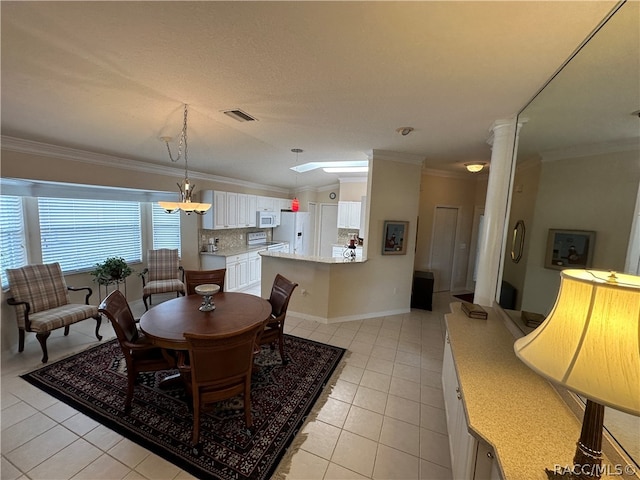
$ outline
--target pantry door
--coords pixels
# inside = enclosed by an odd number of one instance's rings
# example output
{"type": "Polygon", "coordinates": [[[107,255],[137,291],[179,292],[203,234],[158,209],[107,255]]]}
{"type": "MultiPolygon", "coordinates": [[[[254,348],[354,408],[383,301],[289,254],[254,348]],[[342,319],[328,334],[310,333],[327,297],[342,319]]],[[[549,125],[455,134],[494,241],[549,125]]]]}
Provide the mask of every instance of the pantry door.
{"type": "Polygon", "coordinates": [[[432,244],[430,265],[434,275],[434,292],[450,291],[453,276],[455,245],[458,217],[458,207],[450,207],[438,206],[435,211],[433,236],[432,244]]]}

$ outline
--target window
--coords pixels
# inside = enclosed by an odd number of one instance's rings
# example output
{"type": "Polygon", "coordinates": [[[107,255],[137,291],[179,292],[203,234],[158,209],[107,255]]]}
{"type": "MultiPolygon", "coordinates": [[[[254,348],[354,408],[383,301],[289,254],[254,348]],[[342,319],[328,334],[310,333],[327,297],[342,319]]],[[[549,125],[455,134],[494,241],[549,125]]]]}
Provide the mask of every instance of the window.
{"type": "Polygon", "coordinates": [[[153,249],[167,248],[168,249],[178,249],[179,255],[181,255],[180,217],[180,212],[168,214],[155,202],[152,205],[152,218],[153,240],[153,249]]]}
{"type": "Polygon", "coordinates": [[[3,288],[8,287],[8,281],[5,269],[10,268],[17,268],[27,264],[27,255],[25,245],[25,236],[23,214],[22,197],[2,195],[0,198],[0,226],[1,282],[3,288]]]}
{"type": "Polygon", "coordinates": [[[116,256],[124,258],[128,263],[141,261],[142,252],[140,206],[137,202],[51,198],[38,198],[39,217],[41,234],[42,258],[44,263],[60,262],[63,272],[88,271],[97,263],[102,262],[107,258],[116,256]]]}

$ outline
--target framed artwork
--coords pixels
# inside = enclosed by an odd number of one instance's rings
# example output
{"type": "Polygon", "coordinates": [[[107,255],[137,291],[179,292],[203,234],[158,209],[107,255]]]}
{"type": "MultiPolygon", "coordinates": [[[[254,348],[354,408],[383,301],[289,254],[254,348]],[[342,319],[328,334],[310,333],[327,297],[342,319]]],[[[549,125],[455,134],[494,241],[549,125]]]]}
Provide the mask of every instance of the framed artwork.
{"type": "Polygon", "coordinates": [[[590,268],[592,263],[595,239],[595,231],[549,229],[544,268],[560,270],[567,268],[590,268]]]}
{"type": "Polygon", "coordinates": [[[402,255],[406,254],[408,229],[409,221],[396,221],[388,220],[384,222],[382,255],[402,255]]]}

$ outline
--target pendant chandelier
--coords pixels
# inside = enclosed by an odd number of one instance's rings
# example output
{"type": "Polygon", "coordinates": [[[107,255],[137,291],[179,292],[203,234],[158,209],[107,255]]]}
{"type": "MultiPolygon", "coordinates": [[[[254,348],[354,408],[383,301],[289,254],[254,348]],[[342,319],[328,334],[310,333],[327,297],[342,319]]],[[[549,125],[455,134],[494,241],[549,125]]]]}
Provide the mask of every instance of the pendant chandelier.
{"type": "MultiPolygon", "coordinates": [[[[299,201],[297,198],[295,190],[294,192],[294,197],[291,204],[291,209],[294,213],[295,212],[299,211],[299,201]]],[[[298,164],[298,154],[303,152],[303,150],[299,148],[294,148],[290,150],[296,154],[296,168],[298,164]]],[[[297,173],[296,171],[295,184],[295,188],[297,191],[297,173]]]]}
{"type": "Polygon", "coordinates": [[[186,103],[184,106],[184,113],[183,128],[180,134],[178,146],[178,152],[175,160],[172,155],[169,145],[172,137],[161,137],[166,145],[170,160],[175,163],[181,159],[184,154],[185,168],[184,180],[177,184],[180,190],[178,202],[158,202],[160,207],[164,209],[166,213],[173,213],[182,210],[188,215],[194,212],[200,215],[204,214],[211,206],[211,204],[203,203],[197,203],[192,201],[192,196],[195,189],[195,184],[191,184],[188,178],[188,163],[187,140],[187,125],[188,107],[186,103]]]}

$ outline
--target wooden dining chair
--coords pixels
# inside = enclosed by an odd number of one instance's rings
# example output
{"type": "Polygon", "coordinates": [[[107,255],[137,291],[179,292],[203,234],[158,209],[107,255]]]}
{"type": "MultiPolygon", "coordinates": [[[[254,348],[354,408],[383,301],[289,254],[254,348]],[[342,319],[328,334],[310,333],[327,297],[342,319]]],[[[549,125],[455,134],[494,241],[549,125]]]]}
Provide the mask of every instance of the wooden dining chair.
{"type": "Polygon", "coordinates": [[[207,405],[243,394],[245,423],[249,429],[253,424],[250,395],[254,345],[258,334],[264,326],[260,323],[233,334],[207,335],[185,332],[184,336],[188,345],[188,359],[183,351],[178,352],[178,368],[187,386],[187,391],[192,400],[193,408],[193,424],[192,443],[194,447],[199,443],[200,417],[202,411],[207,405]]]}
{"type": "Polygon", "coordinates": [[[202,284],[214,284],[220,286],[220,292],[224,292],[224,284],[226,272],[226,268],[214,270],[184,270],[185,278],[185,283],[187,295],[191,295],[195,294],[195,287],[202,284]]]}
{"type": "Polygon", "coordinates": [[[110,320],[115,332],[126,363],[128,384],[125,402],[125,412],[129,412],[131,408],[135,384],[137,380],[138,373],[145,372],[167,370],[175,367],[170,358],[165,355],[162,349],[153,345],[146,336],[138,330],[128,302],[122,293],[118,290],[113,290],[100,304],[98,311],[110,320]]]}
{"type": "Polygon", "coordinates": [[[269,344],[273,350],[276,341],[278,344],[282,363],[286,364],[284,349],[284,325],[289,302],[294,291],[298,284],[291,281],[278,273],[274,280],[271,291],[269,301],[272,308],[272,312],[270,316],[264,323],[264,329],[257,341],[257,345],[262,345],[269,344]]]}
{"type": "Polygon", "coordinates": [[[155,250],[148,250],[147,266],[140,274],[143,285],[143,302],[145,306],[145,310],[148,310],[147,298],[151,303],[151,296],[155,294],[176,292],[176,296],[185,295],[184,276],[184,269],[179,263],[179,255],[177,249],[157,249],[155,250]]]}

